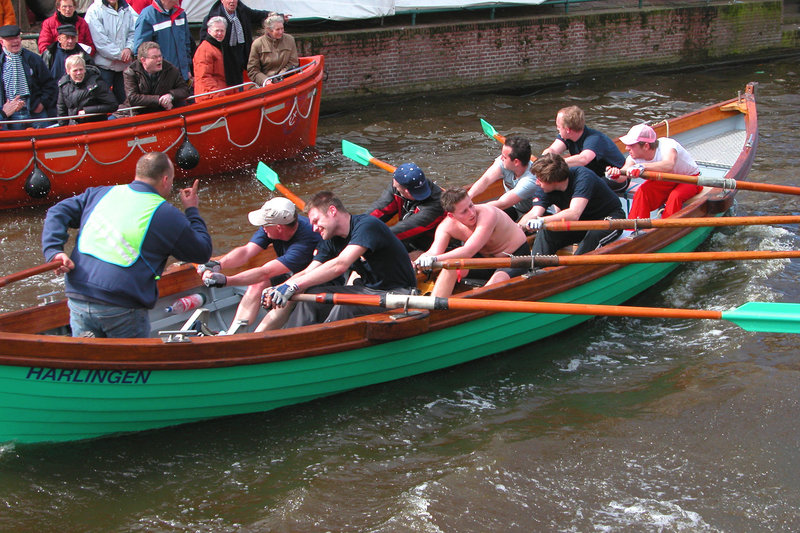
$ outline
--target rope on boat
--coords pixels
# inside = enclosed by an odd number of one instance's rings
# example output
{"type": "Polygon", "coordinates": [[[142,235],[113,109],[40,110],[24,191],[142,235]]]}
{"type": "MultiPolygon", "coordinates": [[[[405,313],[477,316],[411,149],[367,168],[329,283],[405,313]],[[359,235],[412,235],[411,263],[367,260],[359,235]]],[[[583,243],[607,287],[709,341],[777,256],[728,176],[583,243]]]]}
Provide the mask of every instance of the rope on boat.
{"type": "MultiPolygon", "coordinates": [[[[261,107],[261,117],[257,133],[251,141],[245,144],[238,144],[231,137],[231,131],[226,117],[219,117],[211,126],[196,132],[189,132],[185,127],[181,127],[181,132],[173,142],[166,148],[159,151],[167,152],[176,146],[185,135],[199,135],[211,129],[221,122],[224,123],[229,144],[239,148],[246,148],[252,145],[260,138],[264,122],[264,118],[274,125],[280,126],[295,116],[295,113],[304,119],[308,118],[311,114],[317,90],[314,88],[310,95],[307,113],[302,113],[299,108],[297,95],[295,95],[291,110],[283,121],[277,122],[270,119],[264,106],[261,107]]],[[[54,175],[66,174],[74,171],[89,157],[96,163],[103,166],[109,166],[118,164],[129,158],[134,152],[138,148],[141,153],[147,153],[142,147],[143,144],[138,137],[134,137],[131,148],[126,154],[116,161],[100,161],[91,151],[88,143],[84,145],[84,153],[75,165],[68,169],[60,171],[49,168],[42,160],[33,154],[30,159],[19,172],[10,177],[0,177],[1,181],[12,181],[22,176],[34,163],[38,163],[45,170],[54,175]]]]}

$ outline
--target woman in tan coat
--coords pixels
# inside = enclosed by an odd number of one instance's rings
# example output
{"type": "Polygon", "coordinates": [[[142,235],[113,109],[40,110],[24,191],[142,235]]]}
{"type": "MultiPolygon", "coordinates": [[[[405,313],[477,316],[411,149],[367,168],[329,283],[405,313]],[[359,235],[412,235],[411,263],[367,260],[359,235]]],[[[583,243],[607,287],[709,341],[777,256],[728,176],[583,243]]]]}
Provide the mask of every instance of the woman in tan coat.
{"type": "Polygon", "coordinates": [[[281,74],[299,66],[297,48],[294,38],[290,35],[284,33],[284,16],[277,14],[272,14],[264,22],[264,34],[253,42],[250,53],[247,68],[250,79],[259,86],[263,86],[269,83],[276,83],[282,80],[281,74]]]}

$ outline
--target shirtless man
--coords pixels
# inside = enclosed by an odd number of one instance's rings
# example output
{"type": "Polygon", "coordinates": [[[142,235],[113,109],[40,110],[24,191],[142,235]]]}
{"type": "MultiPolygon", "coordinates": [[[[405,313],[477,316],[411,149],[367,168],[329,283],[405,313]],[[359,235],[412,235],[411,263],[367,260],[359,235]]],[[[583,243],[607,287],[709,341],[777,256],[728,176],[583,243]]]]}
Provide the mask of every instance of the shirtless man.
{"type": "MultiPolygon", "coordinates": [[[[442,205],[446,213],[446,217],[437,228],[432,246],[415,261],[415,265],[422,270],[429,269],[434,262],[449,259],[469,258],[479,255],[483,257],[504,257],[508,255],[526,255],[530,252],[524,231],[507,214],[497,207],[485,204],[475,205],[464,188],[446,189],[442,195],[442,205]],[[449,251],[445,251],[452,238],[461,241],[462,245],[449,251]]],[[[458,270],[441,270],[432,292],[433,296],[447,297],[451,295],[457,281],[458,270]]],[[[485,279],[488,273],[487,285],[504,281],[527,272],[526,268],[520,269],[499,269],[495,271],[471,271],[469,276],[485,279]]]]}

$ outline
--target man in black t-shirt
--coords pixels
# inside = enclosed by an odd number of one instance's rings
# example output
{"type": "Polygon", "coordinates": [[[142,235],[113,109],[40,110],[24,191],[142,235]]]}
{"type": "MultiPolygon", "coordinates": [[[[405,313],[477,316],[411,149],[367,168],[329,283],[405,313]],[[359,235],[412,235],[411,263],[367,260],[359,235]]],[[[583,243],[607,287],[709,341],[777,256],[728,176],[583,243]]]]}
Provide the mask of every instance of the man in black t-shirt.
{"type": "Polygon", "coordinates": [[[379,308],[366,306],[334,305],[304,302],[296,305],[290,316],[286,316],[291,309],[289,301],[293,295],[302,292],[310,293],[333,292],[356,294],[384,294],[388,292],[407,294],[416,287],[416,278],[408,255],[403,245],[386,224],[369,214],[351,215],[339,199],[328,191],[315,194],[307,204],[308,216],[314,231],[320,234],[323,239],[312,262],[307,268],[291,277],[282,285],[265,289],[261,304],[266,308],[279,308],[272,326],[277,326],[287,319],[286,328],[325,322],[329,322],[379,312],[379,308]],[[344,286],[327,284],[352,269],[360,276],[355,285],[344,286]]]}
{"type": "Polygon", "coordinates": [[[625,213],[621,206],[619,197],[611,190],[606,181],[585,167],[576,167],[570,168],[560,155],[546,154],[534,163],[532,170],[537,175],[537,182],[545,193],[542,197],[534,199],[534,206],[520,221],[520,225],[539,231],[532,247],[532,255],[549,255],[566,245],[579,243],[576,254],[586,253],[616,239],[620,234],[619,230],[570,231],[562,232],[550,231],[543,227],[547,221],[568,220],[601,220],[607,218],[625,218],[625,213]],[[560,209],[558,213],[548,216],[543,216],[547,208],[554,205],[560,209]]]}

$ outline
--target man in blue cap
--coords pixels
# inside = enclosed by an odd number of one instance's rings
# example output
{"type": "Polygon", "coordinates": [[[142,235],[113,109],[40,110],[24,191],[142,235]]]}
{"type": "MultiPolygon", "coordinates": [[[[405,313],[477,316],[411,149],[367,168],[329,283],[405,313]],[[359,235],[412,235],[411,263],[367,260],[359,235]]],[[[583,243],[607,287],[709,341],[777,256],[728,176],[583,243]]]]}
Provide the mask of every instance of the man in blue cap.
{"type": "Polygon", "coordinates": [[[398,219],[396,224],[391,227],[392,231],[401,241],[413,259],[432,245],[436,228],[445,216],[440,200],[442,191],[440,187],[426,178],[422,170],[415,163],[406,163],[397,167],[393,175],[392,183],[372,206],[370,213],[386,223],[396,216],[398,219]]]}

